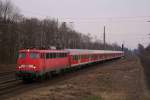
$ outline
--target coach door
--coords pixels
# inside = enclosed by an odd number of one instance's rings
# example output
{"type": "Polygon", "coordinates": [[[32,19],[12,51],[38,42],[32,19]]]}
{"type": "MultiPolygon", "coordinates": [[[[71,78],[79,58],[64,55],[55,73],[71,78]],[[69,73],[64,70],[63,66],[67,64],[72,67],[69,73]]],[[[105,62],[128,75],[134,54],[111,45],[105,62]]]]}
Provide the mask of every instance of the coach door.
{"type": "Polygon", "coordinates": [[[43,73],[46,69],[46,55],[47,54],[43,53],[41,55],[42,60],[42,64],[41,69],[43,69],[43,73]]]}
{"type": "Polygon", "coordinates": [[[80,65],[81,61],[81,55],[78,55],[78,62],[80,65]]]}

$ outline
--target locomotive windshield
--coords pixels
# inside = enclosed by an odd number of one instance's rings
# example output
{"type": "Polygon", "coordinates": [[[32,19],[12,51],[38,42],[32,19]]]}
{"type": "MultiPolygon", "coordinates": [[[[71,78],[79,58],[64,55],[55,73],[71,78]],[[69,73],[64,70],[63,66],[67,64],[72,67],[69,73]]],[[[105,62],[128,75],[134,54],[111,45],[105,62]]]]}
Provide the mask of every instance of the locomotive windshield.
{"type": "Polygon", "coordinates": [[[31,57],[32,59],[39,58],[40,57],[39,53],[30,53],[29,57],[30,55],[30,59],[31,57]]]}
{"type": "Polygon", "coordinates": [[[25,59],[26,54],[27,53],[19,53],[19,58],[23,59],[24,57],[25,59]]]}

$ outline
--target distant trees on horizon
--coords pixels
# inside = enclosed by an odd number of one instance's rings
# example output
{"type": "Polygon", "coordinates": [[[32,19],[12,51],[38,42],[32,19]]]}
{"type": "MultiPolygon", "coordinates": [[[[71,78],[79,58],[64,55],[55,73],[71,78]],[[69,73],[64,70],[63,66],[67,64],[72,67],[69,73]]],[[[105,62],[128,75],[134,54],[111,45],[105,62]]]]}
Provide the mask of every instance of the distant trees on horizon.
{"type": "MultiPolygon", "coordinates": [[[[7,0],[0,0],[0,63],[15,63],[17,55],[17,51],[22,48],[47,48],[47,49],[51,46],[55,46],[59,48],[69,48],[74,49],[72,48],[85,49],[95,49],[99,50],[104,48],[103,43],[102,43],[98,40],[93,42],[90,36],[82,34],[82,33],[76,31],[71,28],[64,22],[58,22],[58,20],[52,19],[46,19],[40,20],[36,18],[29,18],[25,17],[19,13],[19,9],[14,5],[13,5],[11,1],[7,0]]],[[[108,50],[121,50],[121,47],[116,44],[111,45],[107,43],[106,48],[108,50]]]]}

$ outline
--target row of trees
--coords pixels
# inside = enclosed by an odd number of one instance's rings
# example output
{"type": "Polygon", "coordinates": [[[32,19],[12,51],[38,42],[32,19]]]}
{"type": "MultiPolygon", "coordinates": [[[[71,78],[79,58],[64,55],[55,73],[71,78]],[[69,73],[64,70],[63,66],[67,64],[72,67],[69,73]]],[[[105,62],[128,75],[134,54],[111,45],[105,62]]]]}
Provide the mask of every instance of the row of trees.
{"type": "Polygon", "coordinates": [[[150,43],[147,47],[143,48],[145,47],[141,44],[138,45],[138,50],[136,50],[136,52],[138,55],[141,61],[142,66],[143,64],[144,71],[146,78],[148,88],[150,89],[150,43]]]}
{"type": "MultiPolygon", "coordinates": [[[[58,20],[52,19],[46,19],[40,20],[36,18],[27,18],[20,14],[18,9],[11,2],[7,0],[5,1],[0,0],[0,63],[15,63],[17,51],[22,48],[47,48],[47,49],[51,46],[55,46],[59,48],[69,48],[88,49],[103,49],[103,44],[98,40],[93,42],[91,37],[87,35],[84,35],[76,31],[71,28],[64,22],[58,22],[58,20]]],[[[121,48],[117,45],[116,44],[112,45],[107,44],[105,49],[117,49],[121,50],[121,48]]]]}

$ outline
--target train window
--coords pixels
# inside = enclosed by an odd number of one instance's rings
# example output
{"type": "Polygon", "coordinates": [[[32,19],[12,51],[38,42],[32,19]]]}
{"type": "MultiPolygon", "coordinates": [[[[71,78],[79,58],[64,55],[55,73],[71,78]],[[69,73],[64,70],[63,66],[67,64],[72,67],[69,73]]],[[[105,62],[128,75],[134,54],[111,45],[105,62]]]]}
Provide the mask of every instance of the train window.
{"type": "Polygon", "coordinates": [[[52,58],[53,54],[52,56],[52,53],[48,53],[47,57],[48,55],[48,58],[52,58]]]}
{"type": "Polygon", "coordinates": [[[64,57],[64,53],[63,53],[60,54],[62,59],[64,57]]]}
{"type": "Polygon", "coordinates": [[[73,57],[72,55],[72,59],[75,60],[76,60],[75,54],[73,57]]]}
{"type": "Polygon", "coordinates": [[[78,59],[81,59],[81,55],[78,55],[78,59]]]}
{"type": "Polygon", "coordinates": [[[19,53],[19,58],[23,59],[24,57],[25,59],[26,54],[24,53],[19,53]]]}
{"type": "Polygon", "coordinates": [[[63,57],[65,57],[65,53],[63,53],[63,57]]]}
{"type": "Polygon", "coordinates": [[[90,58],[88,57],[90,56],[86,55],[86,59],[90,58]]]}
{"type": "Polygon", "coordinates": [[[53,58],[57,58],[57,53],[53,53],[53,58]]]}
{"type": "Polygon", "coordinates": [[[45,54],[43,52],[41,55],[41,58],[45,58],[45,54]]]}
{"type": "Polygon", "coordinates": [[[59,53],[58,56],[60,58],[62,58],[62,54],[61,56],[62,53],[59,53]]]}
{"type": "Polygon", "coordinates": [[[84,59],[88,58],[87,57],[87,55],[84,55],[84,59]]]}
{"type": "Polygon", "coordinates": [[[60,57],[62,58],[65,57],[65,53],[60,53],[60,57]]]}
{"type": "Polygon", "coordinates": [[[56,53],[52,53],[52,58],[56,58],[56,53]]]}
{"type": "Polygon", "coordinates": [[[76,60],[76,56],[74,54],[73,59],[74,60],[76,60]]]}
{"type": "Polygon", "coordinates": [[[74,60],[77,60],[76,54],[74,57],[74,60]]]}
{"type": "Polygon", "coordinates": [[[66,55],[63,53],[61,53],[61,57],[64,57],[66,55]]]}
{"type": "Polygon", "coordinates": [[[65,53],[59,53],[59,57],[62,58],[66,57],[68,55],[65,53]]]}
{"type": "Polygon", "coordinates": [[[62,53],[59,53],[59,58],[62,58],[63,57],[62,53]]]}
{"type": "Polygon", "coordinates": [[[74,55],[73,58],[73,60],[78,60],[79,58],[79,56],[78,55],[74,55]]]}
{"type": "Polygon", "coordinates": [[[80,59],[81,56],[79,55],[77,55],[77,60],[80,59]]]}
{"type": "Polygon", "coordinates": [[[49,57],[49,53],[46,53],[46,59],[50,58],[49,57]]]}
{"type": "Polygon", "coordinates": [[[86,56],[85,55],[81,55],[77,57],[85,59],[86,56]]]}
{"type": "Polygon", "coordinates": [[[64,58],[66,56],[64,52],[63,55],[64,58]]]}
{"type": "Polygon", "coordinates": [[[86,59],[90,58],[88,57],[90,56],[86,55],[86,59]]]}
{"type": "Polygon", "coordinates": [[[49,53],[49,58],[52,58],[52,53],[49,53]]]}
{"type": "Polygon", "coordinates": [[[84,59],[84,55],[81,55],[81,58],[84,59]]]}
{"type": "Polygon", "coordinates": [[[80,59],[80,55],[77,55],[77,60],[80,59]]]}
{"type": "Polygon", "coordinates": [[[62,57],[65,57],[65,55],[66,54],[62,53],[62,57]]]}
{"type": "Polygon", "coordinates": [[[56,53],[56,58],[60,58],[60,53],[56,53]]]}
{"type": "Polygon", "coordinates": [[[64,53],[64,57],[67,57],[67,53],[64,53]]]}
{"type": "Polygon", "coordinates": [[[46,59],[54,58],[55,57],[53,53],[47,53],[46,55],[46,59]]]}
{"type": "Polygon", "coordinates": [[[30,58],[35,59],[35,58],[39,58],[39,54],[37,53],[31,53],[29,54],[30,58]]]}
{"type": "Polygon", "coordinates": [[[56,56],[57,54],[57,58],[61,58],[61,53],[57,53],[56,56]]]}

